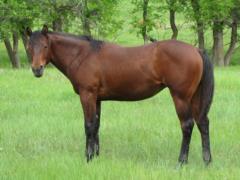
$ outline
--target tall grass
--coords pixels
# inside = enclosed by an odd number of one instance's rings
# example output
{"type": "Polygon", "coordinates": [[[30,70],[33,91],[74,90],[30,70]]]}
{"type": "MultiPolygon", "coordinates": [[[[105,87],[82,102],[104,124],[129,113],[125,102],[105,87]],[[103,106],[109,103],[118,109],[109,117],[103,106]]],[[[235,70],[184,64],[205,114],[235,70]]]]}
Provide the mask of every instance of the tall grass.
{"type": "Polygon", "coordinates": [[[100,133],[101,147],[100,157],[87,164],[84,156],[85,142],[82,111],[78,96],[74,94],[71,86],[67,79],[55,69],[47,69],[44,76],[39,79],[34,78],[29,69],[18,70],[0,69],[0,179],[110,179],[238,179],[240,175],[240,132],[239,109],[240,95],[239,91],[240,87],[240,67],[215,69],[216,84],[214,100],[209,116],[210,122],[211,145],[213,158],[212,164],[206,169],[202,160],[200,134],[195,126],[190,149],[189,164],[180,169],[176,168],[181,139],[181,132],[178,119],[169,93],[166,89],[153,98],[144,101],[134,102],[103,102],[100,133]]]}

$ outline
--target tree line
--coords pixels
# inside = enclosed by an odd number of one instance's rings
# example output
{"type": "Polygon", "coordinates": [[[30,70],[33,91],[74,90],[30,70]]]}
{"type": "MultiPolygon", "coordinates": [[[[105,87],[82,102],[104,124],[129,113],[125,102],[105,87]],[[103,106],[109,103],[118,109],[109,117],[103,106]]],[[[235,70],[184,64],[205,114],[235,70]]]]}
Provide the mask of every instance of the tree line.
{"type": "MultiPolygon", "coordinates": [[[[118,0],[41,0],[37,1],[33,0],[0,0],[0,40],[4,42],[9,58],[13,68],[20,68],[19,49],[19,40],[22,40],[29,62],[32,60],[28,53],[27,48],[28,37],[25,32],[26,27],[40,27],[46,23],[55,31],[73,32],[80,34],[91,35],[99,37],[105,37],[116,34],[119,30],[123,28],[124,20],[119,17],[119,4],[123,2],[118,0]]],[[[172,34],[171,39],[178,39],[179,30],[176,18],[179,14],[184,15],[184,19],[190,24],[196,33],[198,47],[202,49],[206,49],[205,38],[205,32],[210,29],[212,33],[213,44],[210,50],[212,62],[216,65],[221,66],[227,66],[230,64],[232,55],[237,46],[239,37],[238,28],[240,21],[240,0],[149,0],[131,0],[131,3],[125,0],[124,2],[133,5],[131,16],[125,19],[130,19],[131,27],[144,39],[144,44],[157,38],[150,35],[152,31],[159,28],[158,20],[161,19],[163,14],[169,14],[168,21],[172,34]],[[227,50],[224,50],[224,29],[229,29],[231,33],[227,50]]]]}

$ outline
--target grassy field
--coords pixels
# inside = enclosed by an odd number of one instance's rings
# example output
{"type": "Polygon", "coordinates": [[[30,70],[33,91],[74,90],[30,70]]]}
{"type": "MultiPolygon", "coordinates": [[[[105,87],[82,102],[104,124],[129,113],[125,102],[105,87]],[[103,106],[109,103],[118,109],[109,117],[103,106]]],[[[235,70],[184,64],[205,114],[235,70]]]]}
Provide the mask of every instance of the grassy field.
{"type": "Polygon", "coordinates": [[[201,144],[199,132],[195,126],[190,149],[189,164],[180,169],[176,168],[181,139],[181,132],[173,104],[167,89],[150,99],[137,102],[104,102],[102,109],[102,118],[100,131],[101,145],[101,156],[87,165],[84,155],[85,141],[82,110],[80,106],[79,97],[73,93],[72,87],[66,78],[53,68],[47,69],[43,78],[38,79],[34,78],[30,70],[26,69],[20,70],[0,69],[0,179],[94,179],[188,179],[239,179],[240,173],[240,113],[239,109],[240,95],[239,91],[240,87],[240,67],[236,66],[231,68],[215,69],[216,87],[214,100],[210,115],[210,128],[213,162],[207,169],[204,165],[201,156],[201,144]]]}

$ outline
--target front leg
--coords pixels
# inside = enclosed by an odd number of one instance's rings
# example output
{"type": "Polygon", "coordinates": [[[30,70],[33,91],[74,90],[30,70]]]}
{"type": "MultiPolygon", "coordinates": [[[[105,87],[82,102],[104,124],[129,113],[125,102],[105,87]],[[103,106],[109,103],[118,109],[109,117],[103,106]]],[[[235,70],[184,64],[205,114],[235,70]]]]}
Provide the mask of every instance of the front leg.
{"type": "Polygon", "coordinates": [[[99,139],[99,135],[98,131],[100,126],[101,110],[101,101],[97,101],[96,108],[96,112],[97,126],[97,133],[95,147],[97,157],[99,154],[100,148],[99,139]]]}
{"type": "Polygon", "coordinates": [[[81,91],[80,94],[80,98],[83,110],[84,116],[84,120],[86,139],[86,154],[87,162],[93,158],[95,152],[95,150],[98,155],[99,151],[99,145],[98,134],[99,124],[97,112],[97,98],[95,93],[88,91],[81,91]]]}

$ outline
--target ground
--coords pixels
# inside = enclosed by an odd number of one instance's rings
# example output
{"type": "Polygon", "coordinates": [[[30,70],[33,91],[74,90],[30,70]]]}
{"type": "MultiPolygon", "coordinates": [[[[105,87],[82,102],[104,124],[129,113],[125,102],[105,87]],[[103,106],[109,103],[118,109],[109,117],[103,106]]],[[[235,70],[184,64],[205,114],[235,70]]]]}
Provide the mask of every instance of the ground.
{"type": "Polygon", "coordinates": [[[210,114],[210,133],[213,162],[207,169],[202,160],[200,134],[195,126],[190,147],[189,163],[181,169],[177,168],[177,160],[180,148],[181,132],[179,124],[171,98],[167,89],[163,91],[153,98],[137,102],[104,102],[102,109],[102,118],[100,131],[101,145],[100,157],[87,164],[84,156],[85,142],[82,111],[78,96],[74,94],[71,86],[67,79],[54,68],[47,69],[43,77],[39,79],[33,77],[31,70],[27,68],[20,70],[0,69],[0,172],[0,179],[108,179],[209,179],[238,179],[240,175],[240,130],[240,113],[239,109],[240,95],[239,91],[240,87],[240,66],[226,68],[215,68],[216,85],[214,99],[210,114]]]}

